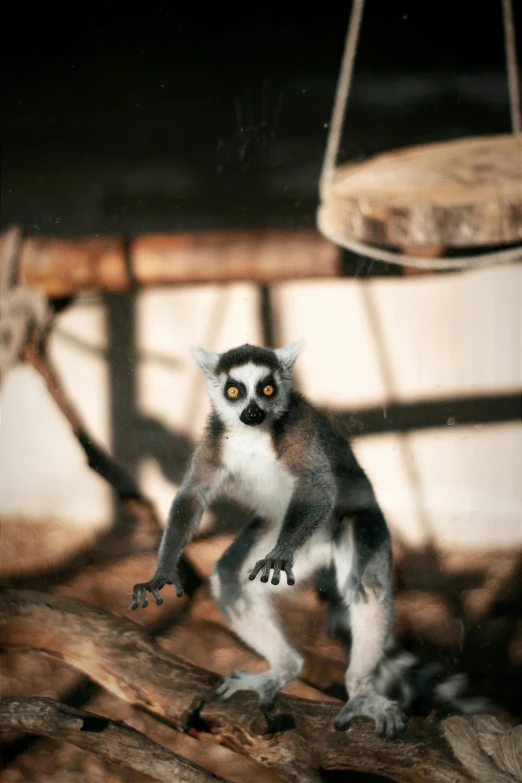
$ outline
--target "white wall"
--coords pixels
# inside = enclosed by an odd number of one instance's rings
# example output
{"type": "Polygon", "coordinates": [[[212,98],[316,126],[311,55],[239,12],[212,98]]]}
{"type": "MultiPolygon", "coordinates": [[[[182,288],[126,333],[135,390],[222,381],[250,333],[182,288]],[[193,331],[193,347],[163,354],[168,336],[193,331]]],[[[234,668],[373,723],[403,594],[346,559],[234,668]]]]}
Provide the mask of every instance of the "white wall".
{"type": "MultiPolygon", "coordinates": [[[[0,439],[0,514],[34,518],[54,517],[74,524],[100,526],[107,522],[111,511],[111,493],[105,482],[86,466],[83,452],[70,432],[69,426],[49,395],[42,379],[31,367],[22,365],[14,369],[4,381],[1,400],[0,439]]],[[[60,318],[60,324],[71,336],[79,338],[89,350],[80,350],[64,340],[53,338],[52,353],[61,372],[65,388],[77,405],[90,429],[106,446],[110,446],[107,389],[107,367],[103,355],[106,339],[105,318],[100,303],[85,299],[60,318]]]]}
{"type": "MultiPolygon", "coordinates": [[[[522,266],[515,265],[465,273],[364,282],[349,280],[294,282],[274,288],[276,324],[282,343],[303,337],[307,344],[296,369],[298,384],[316,403],[338,409],[385,407],[391,403],[517,391],[522,385],[522,266]]],[[[355,440],[356,451],[371,477],[393,529],[413,544],[432,536],[443,546],[511,546],[522,543],[522,442],[519,423],[485,424],[469,427],[451,426],[404,435],[374,435],[355,440]]],[[[147,290],[139,294],[136,308],[138,408],[168,428],[197,439],[208,409],[203,380],[190,355],[190,347],[199,344],[218,351],[246,342],[260,342],[257,287],[240,284],[147,290]]],[[[4,382],[0,439],[0,512],[36,518],[53,515],[76,524],[102,525],[112,513],[110,490],[86,467],[83,456],[41,383],[30,368],[19,368],[4,382]]],[[[52,348],[68,390],[97,437],[110,447],[106,319],[101,303],[89,297],[60,317],[52,348]]],[[[165,515],[175,489],[152,458],[144,456],[139,465],[139,479],[165,515]]]]}

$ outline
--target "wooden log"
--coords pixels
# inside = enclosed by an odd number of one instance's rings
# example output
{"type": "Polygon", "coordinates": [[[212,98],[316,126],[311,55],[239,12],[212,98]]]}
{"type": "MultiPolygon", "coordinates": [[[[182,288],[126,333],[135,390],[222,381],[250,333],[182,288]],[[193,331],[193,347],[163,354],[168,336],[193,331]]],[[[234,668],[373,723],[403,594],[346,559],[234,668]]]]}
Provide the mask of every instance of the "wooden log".
{"type": "Polygon", "coordinates": [[[311,701],[283,694],[278,697],[276,712],[268,719],[260,713],[257,698],[252,694],[238,694],[226,705],[216,700],[214,693],[219,677],[163,650],[146,631],[128,620],[78,601],[51,594],[3,589],[0,594],[0,632],[3,649],[34,648],[65,661],[117,696],[162,718],[178,729],[209,734],[217,741],[275,770],[286,781],[313,780],[315,769],[349,769],[380,774],[402,783],[469,783],[470,778],[451,753],[434,720],[411,719],[406,733],[396,742],[385,742],[376,738],[372,721],[356,720],[348,732],[335,732],[331,722],[341,703],[311,701]]]}
{"type": "Polygon", "coordinates": [[[225,779],[214,774],[153,741],[139,732],[121,723],[116,723],[104,717],[76,709],[47,698],[0,698],[0,731],[19,730],[71,743],[113,762],[122,764],[166,783],[213,783],[228,783],[225,779]]]}
{"type": "Polygon", "coordinates": [[[338,233],[369,244],[412,249],[411,254],[425,255],[421,250],[424,246],[461,247],[498,245],[522,241],[522,136],[501,135],[466,139],[415,147],[378,155],[361,164],[340,166],[336,169],[330,193],[325,202],[329,225],[338,233]]]}
{"type": "MultiPolygon", "coordinates": [[[[340,250],[315,231],[230,231],[141,236],[125,244],[121,237],[112,237],[78,240],[43,237],[28,237],[23,241],[21,249],[22,269],[28,286],[41,290],[51,299],[87,291],[119,291],[135,286],[236,282],[272,283],[294,279],[332,277],[340,274],[340,250]]],[[[0,238],[0,250],[5,239],[5,235],[0,238]]]]}

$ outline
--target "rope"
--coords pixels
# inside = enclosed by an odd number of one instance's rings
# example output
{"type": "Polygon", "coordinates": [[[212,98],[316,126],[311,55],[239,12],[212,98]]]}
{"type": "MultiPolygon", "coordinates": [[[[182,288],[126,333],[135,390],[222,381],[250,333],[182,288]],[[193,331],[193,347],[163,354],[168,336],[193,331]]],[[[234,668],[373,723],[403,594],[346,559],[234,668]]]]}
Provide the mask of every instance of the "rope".
{"type": "MultiPolygon", "coordinates": [[[[328,204],[340,143],[351,85],[364,8],[365,0],[354,0],[348,28],[329,130],[319,185],[321,204],[317,213],[317,227],[322,234],[332,242],[357,254],[374,260],[427,270],[453,270],[478,268],[522,260],[522,246],[498,251],[488,251],[473,255],[448,258],[430,258],[410,255],[380,248],[342,234],[331,226],[329,220],[328,204]]],[[[513,134],[521,134],[521,125],[515,30],[512,9],[512,0],[502,0],[506,58],[513,134]]]]}
{"type": "Polygon", "coordinates": [[[446,719],[442,724],[444,734],[457,758],[479,783],[522,783],[522,724],[514,727],[504,725],[492,715],[477,715],[470,718],[457,716],[446,719]]]}
{"type": "Polygon", "coordinates": [[[393,263],[420,269],[432,270],[436,269],[449,271],[451,270],[479,268],[495,264],[509,263],[522,260],[522,247],[509,248],[504,250],[472,255],[466,257],[440,258],[430,258],[419,256],[412,256],[379,248],[341,234],[331,227],[328,217],[328,207],[321,205],[317,214],[317,224],[320,232],[328,239],[334,243],[362,256],[387,263],[393,263]]]}
{"type": "Polygon", "coordinates": [[[520,134],[522,129],[520,99],[520,91],[518,79],[518,74],[516,44],[515,29],[512,4],[512,0],[503,0],[502,4],[504,33],[506,60],[512,129],[514,135],[520,134]]]}
{"type": "Polygon", "coordinates": [[[5,232],[2,242],[0,254],[0,296],[5,294],[20,283],[21,279],[20,260],[20,253],[22,242],[22,236],[21,231],[18,226],[14,226],[5,232]]]}
{"type": "Polygon", "coordinates": [[[327,142],[320,180],[320,196],[322,200],[326,198],[330,188],[335,168],[343,128],[346,109],[350,91],[356,54],[364,7],[366,0],[353,0],[352,8],[342,61],[340,74],[336,90],[334,105],[328,133],[327,142]]]}
{"type": "Polygon", "coordinates": [[[21,266],[21,254],[22,236],[19,228],[15,226],[6,231],[0,251],[0,384],[5,376],[20,360],[25,348],[43,332],[50,322],[51,314],[46,297],[40,292],[26,287],[21,266]]]}

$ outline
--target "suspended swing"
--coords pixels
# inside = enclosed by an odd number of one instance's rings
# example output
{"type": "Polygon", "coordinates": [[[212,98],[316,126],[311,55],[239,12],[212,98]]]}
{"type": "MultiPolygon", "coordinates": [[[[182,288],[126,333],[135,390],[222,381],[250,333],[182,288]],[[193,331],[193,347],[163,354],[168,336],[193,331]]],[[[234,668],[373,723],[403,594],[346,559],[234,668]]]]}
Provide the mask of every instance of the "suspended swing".
{"type": "Polygon", "coordinates": [[[357,48],[365,0],[353,0],[353,4],[327,142],[320,183],[320,205],[317,217],[318,228],[325,237],[348,250],[375,260],[423,269],[464,269],[522,260],[522,144],[520,104],[514,25],[511,0],[502,0],[505,50],[512,126],[512,134],[487,136],[419,146],[378,155],[360,164],[336,165],[357,48]],[[515,242],[517,246],[467,256],[444,258],[443,254],[448,248],[509,245],[515,242]]]}

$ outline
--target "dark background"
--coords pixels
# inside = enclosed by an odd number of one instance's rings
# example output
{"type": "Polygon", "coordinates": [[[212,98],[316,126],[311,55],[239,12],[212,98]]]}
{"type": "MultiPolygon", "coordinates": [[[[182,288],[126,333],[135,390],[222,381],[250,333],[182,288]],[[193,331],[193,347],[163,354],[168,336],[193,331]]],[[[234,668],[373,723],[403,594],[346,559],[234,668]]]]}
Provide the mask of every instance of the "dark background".
{"type": "MultiPolygon", "coordinates": [[[[3,14],[2,226],[19,221],[28,232],[68,235],[232,227],[310,226],[314,223],[319,173],[350,10],[350,2],[237,4],[90,2],[74,5],[20,3],[3,14]]],[[[510,122],[504,58],[501,1],[452,0],[367,0],[342,153],[344,159],[360,159],[382,150],[442,139],[510,131],[510,122]]]]}

